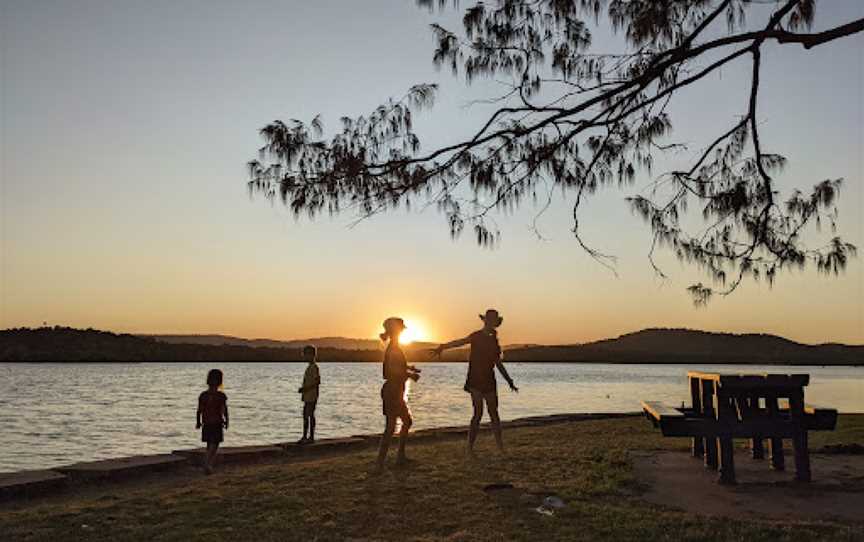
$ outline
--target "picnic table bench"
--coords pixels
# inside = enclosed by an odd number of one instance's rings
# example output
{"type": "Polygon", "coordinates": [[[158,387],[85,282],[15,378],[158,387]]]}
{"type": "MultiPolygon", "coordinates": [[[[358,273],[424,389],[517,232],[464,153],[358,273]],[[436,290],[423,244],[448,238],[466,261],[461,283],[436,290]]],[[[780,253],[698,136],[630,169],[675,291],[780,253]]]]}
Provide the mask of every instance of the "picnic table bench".
{"type": "Polygon", "coordinates": [[[688,372],[691,405],[678,407],[655,401],[642,401],[643,412],[661,432],[664,437],[692,437],[692,456],[704,459],[705,467],[719,470],[719,482],[731,484],[736,483],[733,448],[733,438],[750,438],[753,459],[763,459],[765,455],[763,441],[767,439],[769,443],[770,467],[777,470],[785,470],[783,439],[791,439],[793,444],[797,481],[810,481],[811,477],[808,444],[808,430],[832,430],[836,427],[837,409],[815,407],[804,403],[804,387],[809,384],[809,374],[752,374],[736,375],[698,372],[688,372]]]}

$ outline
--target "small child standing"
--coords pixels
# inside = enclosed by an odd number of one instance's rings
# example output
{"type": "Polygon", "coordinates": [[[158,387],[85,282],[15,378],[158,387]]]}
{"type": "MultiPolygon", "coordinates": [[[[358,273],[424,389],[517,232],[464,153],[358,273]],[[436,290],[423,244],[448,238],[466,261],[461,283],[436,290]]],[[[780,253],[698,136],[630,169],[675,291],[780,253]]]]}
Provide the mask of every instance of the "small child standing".
{"type": "Polygon", "coordinates": [[[312,345],[308,345],[303,348],[302,355],[304,360],[308,362],[304,375],[302,385],[298,390],[304,403],[303,412],[303,435],[298,444],[314,443],[314,436],[316,423],[315,412],[319,395],[320,379],[319,369],[316,363],[317,357],[317,348],[312,345]]]}
{"type": "Polygon", "coordinates": [[[207,379],[208,389],[199,395],[196,417],[196,429],[202,428],[202,442],[206,442],[207,448],[205,459],[205,472],[209,474],[213,473],[213,466],[219,445],[223,440],[223,428],[227,429],[229,425],[229,418],[227,404],[227,396],[221,391],[223,382],[223,372],[218,369],[213,369],[208,372],[207,379]]]}

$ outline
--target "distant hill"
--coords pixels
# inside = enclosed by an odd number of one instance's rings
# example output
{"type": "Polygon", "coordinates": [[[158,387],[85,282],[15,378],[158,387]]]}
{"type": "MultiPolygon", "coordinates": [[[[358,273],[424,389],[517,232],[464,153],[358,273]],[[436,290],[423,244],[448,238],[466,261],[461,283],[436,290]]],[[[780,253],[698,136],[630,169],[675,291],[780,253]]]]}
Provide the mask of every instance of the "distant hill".
{"type": "MultiPolygon", "coordinates": [[[[178,342],[183,335],[165,336],[169,340],[158,340],[152,336],[121,334],[91,329],[84,330],[58,326],[32,329],[28,328],[0,330],[0,361],[48,362],[59,361],[108,361],[131,362],[162,361],[206,361],[295,362],[301,360],[301,347],[311,343],[318,346],[320,361],[377,362],[381,361],[381,345],[379,341],[333,338],[292,341],[249,340],[217,335],[187,336],[197,339],[197,342],[178,342]],[[332,347],[333,344],[340,344],[349,348],[332,347]],[[364,346],[367,348],[350,348],[352,346],[364,346]]],[[[405,348],[410,360],[427,359],[422,350],[431,345],[416,343],[405,348]]]]}
{"type": "Polygon", "coordinates": [[[154,335],[139,335],[140,337],[153,339],[159,342],[178,344],[225,345],[256,347],[291,348],[301,348],[306,345],[312,344],[319,348],[331,348],[347,350],[378,350],[381,344],[379,340],[365,339],[356,339],[341,337],[327,337],[296,340],[248,339],[222,335],[173,335],[158,334],[154,335]]]}
{"type": "Polygon", "coordinates": [[[626,334],[616,338],[575,345],[547,346],[534,346],[507,350],[506,359],[513,361],[552,361],[638,363],[694,363],[824,365],[864,365],[864,346],[852,346],[837,344],[806,345],[773,335],[716,333],[684,329],[668,329],[654,328],[626,334]]]}
{"type": "MultiPolygon", "coordinates": [[[[0,330],[0,361],[117,361],[128,362],[161,361],[274,361],[291,362],[300,360],[300,347],[310,343],[318,346],[320,361],[381,362],[381,343],[377,341],[336,337],[286,341],[263,339],[247,339],[218,335],[172,335],[144,336],[60,327],[33,329],[25,328],[0,330]]],[[[648,329],[614,338],[583,344],[550,346],[534,345],[511,345],[505,348],[506,361],[539,362],[576,362],[702,364],[715,363],[738,364],[843,365],[864,365],[864,347],[838,344],[806,345],[773,335],[715,333],[683,329],[648,329]]],[[[415,343],[404,348],[411,362],[431,360],[425,350],[433,345],[426,343],[415,343]]],[[[445,353],[443,361],[465,361],[467,354],[466,348],[445,353]]]]}

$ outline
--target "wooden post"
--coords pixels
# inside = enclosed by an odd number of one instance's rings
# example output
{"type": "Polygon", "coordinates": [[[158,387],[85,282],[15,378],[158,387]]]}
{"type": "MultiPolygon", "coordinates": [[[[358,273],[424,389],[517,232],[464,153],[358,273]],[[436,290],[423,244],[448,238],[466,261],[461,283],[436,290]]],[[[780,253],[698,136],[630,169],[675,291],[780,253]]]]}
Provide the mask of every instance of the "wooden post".
{"type": "Polygon", "coordinates": [[[717,418],[720,423],[721,429],[721,433],[718,437],[719,447],[719,482],[722,484],[736,484],[733,441],[731,435],[731,425],[737,422],[737,417],[731,397],[720,388],[718,383],[715,387],[715,394],[717,398],[717,418]]]}
{"type": "MultiPolygon", "coordinates": [[[[690,377],[689,381],[691,396],[691,406],[696,414],[702,414],[701,397],[700,387],[698,378],[690,377]]],[[[704,457],[704,439],[701,437],[693,437],[692,440],[691,452],[693,457],[702,458],[704,457]]]]}
{"type": "MultiPolygon", "coordinates": [[[[707,418],[715,418],[714,401],[714,381],[700,378],[702,414],[707,418]]],[[[717,439],[714,437],[706,437],[704,447],[704,463],[706,468],[717,469],[718,465],[718,454],[717,439]]]]}
{"type": "MultiPolygon", "coordinates": [[[[785,470],[785,461],[782,438],[773,437],[769,440],[770,466],[772,469],[781,471],[785,470]]],[[[768,416],[775,419],[779,417],[779,407],[776,393],[766,393],[766,408],[768,416]]]]}
{"type": "Polygon", "coordinates": [[[794,423],[793,436],[793,443],[796,471],[796,480],[804,482],[811,482],[811,476],[808,445],[808,437],[806,428],[804,426],[804,393],[802,387],[798,387],[794,391],[790,393],[790,417],[794,423]]]}

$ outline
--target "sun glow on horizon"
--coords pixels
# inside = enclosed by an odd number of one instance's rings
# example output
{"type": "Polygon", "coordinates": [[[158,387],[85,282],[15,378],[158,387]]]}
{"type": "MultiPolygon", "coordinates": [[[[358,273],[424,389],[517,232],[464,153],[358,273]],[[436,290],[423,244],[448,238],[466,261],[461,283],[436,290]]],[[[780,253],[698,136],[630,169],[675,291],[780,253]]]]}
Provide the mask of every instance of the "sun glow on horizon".
{"type": "Polygon", "coordinates": [[[420,341],[428,341],[429,337],[425,327],[422,323],[416,320],[405,318],[404,321],[406,325],[406,328],[401,335],[399,339],[399,343],[405,345],[420,341]]]}

